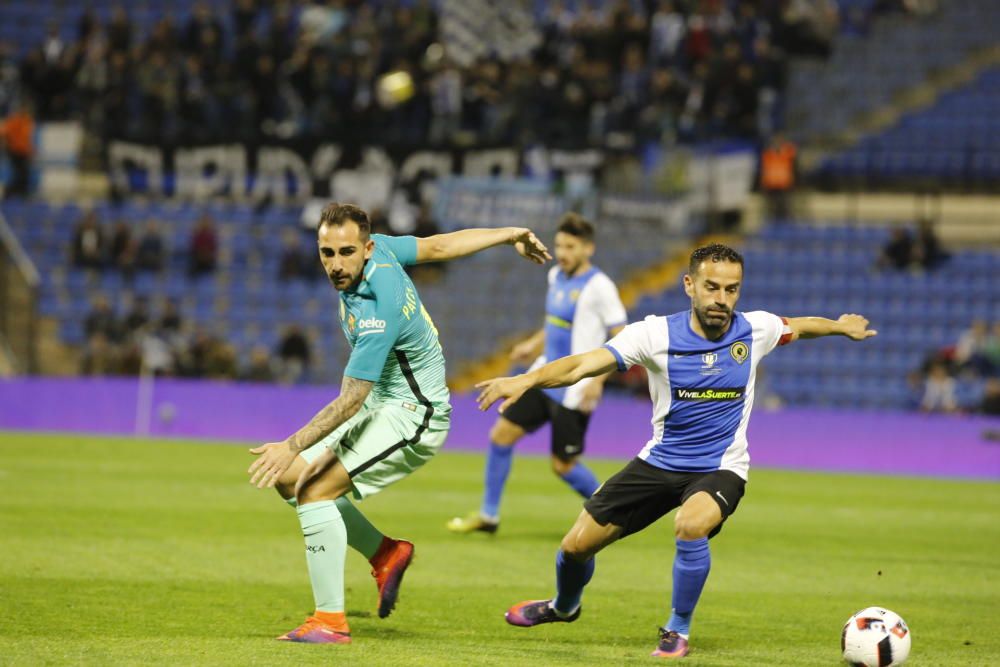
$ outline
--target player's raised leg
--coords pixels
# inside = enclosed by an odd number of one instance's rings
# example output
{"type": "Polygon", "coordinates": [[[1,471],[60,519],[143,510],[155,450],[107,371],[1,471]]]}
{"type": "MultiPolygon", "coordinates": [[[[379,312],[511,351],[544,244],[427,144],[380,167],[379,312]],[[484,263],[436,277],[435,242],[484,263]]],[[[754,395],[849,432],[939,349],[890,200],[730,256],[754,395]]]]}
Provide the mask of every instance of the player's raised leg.
{"type": "Polygon", "coordinates": [[[556,560],[556,597],[545,600],[530,600],[513,605],[505,614],[506,621],[512,625],[526,627],[552,622],[573,622],[579,617],[583,590],[592,577],[595,569],[595,554],[619,538],[623,529],[613,524],[601,525],[584,509],[570,530],[563,539],[556,560]]]}
{"type": "Polygon", "coordinates": [[[657,657],[678,658],[687,655],[691,620],[710,570],[711,563],[708,536],[721,522],[723,517],[718,501],[706,491],[699,491],[687,498],[675,516],[676,551],[673,567],[672,611],[670,619],[660,631],[660,640],[652,655],[657,657]]]}
{"type": "Polygon", "coordinates": [[[447,525],[448,529],[457,533],[467,533],[479,531],[494,534],[499,526],[500,508],[504,490],[512,465],[514,446],[525,434],[525,429],[504,417],[499,417],[489,433],[490,443],[484,473],[484,490],[480,510],[465,517],[456,517],[450,520],[447,525]]]}

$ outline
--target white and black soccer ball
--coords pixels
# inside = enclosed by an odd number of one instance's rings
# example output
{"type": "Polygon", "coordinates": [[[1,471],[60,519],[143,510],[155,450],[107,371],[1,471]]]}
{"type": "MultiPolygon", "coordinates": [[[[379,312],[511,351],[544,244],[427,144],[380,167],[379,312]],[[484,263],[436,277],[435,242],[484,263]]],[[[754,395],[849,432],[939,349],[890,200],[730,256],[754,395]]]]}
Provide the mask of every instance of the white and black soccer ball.
{"type": "Polygon", "coordinates": [[[842,657],[853,667],[892,667],[902,664],[908,657],[911,646],[911,636],[907,625],[899,615],[887,609],[879,607],[870,607],[853,614],[844,625],[841,638],[842,657]]]}

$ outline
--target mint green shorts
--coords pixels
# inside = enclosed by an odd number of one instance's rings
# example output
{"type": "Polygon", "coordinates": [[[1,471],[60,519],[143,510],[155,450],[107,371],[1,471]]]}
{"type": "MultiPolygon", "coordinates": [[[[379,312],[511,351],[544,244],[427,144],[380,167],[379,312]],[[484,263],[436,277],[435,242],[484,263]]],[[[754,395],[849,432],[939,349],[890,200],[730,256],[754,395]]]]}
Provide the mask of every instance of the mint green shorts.
{"type": "Polygon", "coordinates": [[[372,408],[364,408],[328,436],[300,454],[309,464],[327,449],[332,449],[349,474],[354,488],[354,498],[361,499],[373,495],[395,482],[407,476],[422,466],[434,456],[444,443],[449,429],[424,427],[414,419],[414,413],[400,406],[388,404],[372,408]]]}

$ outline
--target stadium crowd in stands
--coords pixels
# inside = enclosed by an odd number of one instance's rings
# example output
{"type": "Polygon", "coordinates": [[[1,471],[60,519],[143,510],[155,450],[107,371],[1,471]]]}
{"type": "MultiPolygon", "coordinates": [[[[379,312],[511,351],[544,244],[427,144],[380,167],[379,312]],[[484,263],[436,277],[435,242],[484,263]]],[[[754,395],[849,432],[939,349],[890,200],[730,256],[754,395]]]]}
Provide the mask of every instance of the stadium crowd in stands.
{"type": "Polygon", "coordinates": [[[183,321],[176,302],[163,298],[154,315],[147,298],[141,296],[126,298],[121,308],[115,309],[106,295],[98,293],[83,324],[87,336],[79,370],[81,375],[136,375],[147,373],[159,376],[292,383],[308,380],[312,345],[300,327],[293,325],[287,327],[275,350],[257,345],[242,365],[233,345],[201,327],[190,327],[183,321]]]}
{"type": "Polygon", "coordinates": [[[923,218],[918,221],[915,235],[908,228],[900,226],[893,228],[891,237],[883,248],[877,264],[878,268],[886,269],[923,271],[935,269],[948,259],[948,254],[944,249],[933,227],[933,221],[927,218],[923,218]]]}
{"type": "MultiPolygon", "coordinates": [[[[123,136],[143,140],[255,140],[264,137],[326,136],[392,143],[497,142],[579,145],[602,142],[608,134],[623,133],[637,141],[727,136],[754,137],[771,128],[785,82],[786,54],[827,53],[842,16],[835,3],[813,0],[666,0],[551,3],[535,18],[542,42],[531,58],[480,60],[462,68],[440,47],[440,8],[427,0],[406,3],[345,0],[312,3],[253,0],[234,0],[226,17],[208,3],[196,3],[190,15],[165,15],[142,37],[123,3],[103,25],[91,10],[83,9],[77,19],[76,40],[64,40],[57,29],[16,63],[10,49],[0,49],[4,88],[23,88],[41,120],[79,117],[97,136],[123,136]],[[413,78],[415,94],[396,108],[381,108],[376,89],[380,75],[403,70],[413,78]]],[[[893,3],[868,3],[865,15],[893,3]]]]}
{"type": "MultiPolygon", "coordinates": [[[[92,309],[82,324],[86,337],[80,371],[86,375],[134,375],[146,370],[158,375],[293,383],[308,380],[311,342],[300,327],[289,326],[273,351],[257,345],[242,363],[233,347],[224,338],[183,323],[177,301],[164,297],[157,302],[158,315],[153,315],[149,298],[132,293],[137,273],[152,273],[161,278],[169,269],[169,257],[176,251],[168,245],[155,218],[147,220],[136,237],[127,223],[117,219],[110,228],[93,209],[84,210],[76,226],[66,253],[72,266],[90,273],[95,284],[103,272],[119,272],[125,287],[114,305],[107,294],[94,290],[92,309]]],[[[283,284],[298,280],[311,283],[324,277],[308,230],[289,226],[280,234],[281,254],[273,280],[283,284]]],[[[219,261],[219,240],[211,214],[201,213],[185,247],[176,249],[191,284],[214,275],[219,261]]],[[[421,207],[407,232],[423,238],[440,232],[426,207],[421,207]]],[[[432,263],[408,268],[417,283],[436,281],[446,269],[432,263]]],[[[373,211],[374,229],[379,233],[397,235],[382,210],[373,211]]]]}
{"type": "Polygon", "coordinates": [[[927,357],[921,369],[913,374],[911,381],[917,390],[920,410],[931,412],[982,412],[986,414],[1000,415],[1000,322],[989,323],[980,319],[960,334],[955,344],[936,351],[927,357]]]}

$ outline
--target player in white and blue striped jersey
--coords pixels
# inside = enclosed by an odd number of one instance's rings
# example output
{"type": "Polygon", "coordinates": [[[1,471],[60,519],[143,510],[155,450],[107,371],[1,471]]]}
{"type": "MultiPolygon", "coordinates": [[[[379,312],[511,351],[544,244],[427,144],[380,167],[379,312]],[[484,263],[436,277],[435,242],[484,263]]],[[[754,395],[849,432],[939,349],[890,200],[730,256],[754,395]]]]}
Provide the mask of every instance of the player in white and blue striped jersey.
{"type": "Polygon", "coordinates": [[[513,625],[532,626],[549,622],[569,622],[578,619],[583,589],[593,574],[595,553],[617,540],[645,528],[678,506],[674,521],[676,552],[673,568],[672,615],[662,628],[654,657],[679,658],[687,654],[691,619],[710,569],[709,539],[718,533],[743,496],[750,461],[746,433],[752,407],[756,369],[761,359],[776,347],[799,339],[839,334],[860,342],[877,334],[861,315],[845,314],[836,320],[814,317],[784,318],[762,311],[743,313],[735,310],[743,279],[743,259],[736,251],[717,243],[694,250],[683,284],[692,304],[691,310],[668,316],[652,317],[630,325],[603,346],[586,353],[566,357],[523,375],[481,382],[480,408],[486,409],[502,397],[501,413],[529,388],[568,386],[583,378],[637,365],[647,368],[653,404],[652,436],[637,456],[584,503],[584,509],[563,541],[557,556],[557,593],[553,599],[522,602],[508,609],[506,620],[513,625]]]}
{"type": "MultiPolygon", "coordinates": [[[[551,428],[551,468],[557,476],[586,500],[600,487],[597,478],[580,459],[585,449],[585,437],[590,417],[603,391],[605,375],[586,379],[568,387],[529,390],[496,420],[489,434],[490,444],[486,459],[483,496],[479,510],[464,517],[455,517],[447,523],[448,530],[458,533],[486,532],[495,533],[499,526],[500,506],[512,463],[514,445],[527,433],[534,432],[548,422],[551,428]]],[[[593,349],[621,331],[626,323],[626,311],[613,281],[590,261],[595,250],[593,225],[578,214],[569,211],[561,218],[555,238],[555,257],[558,264],[549,271],[544,327],[517,346],[511,356],[516,361],[533,362],[532,369],[554,360],[593,349]]]]}

